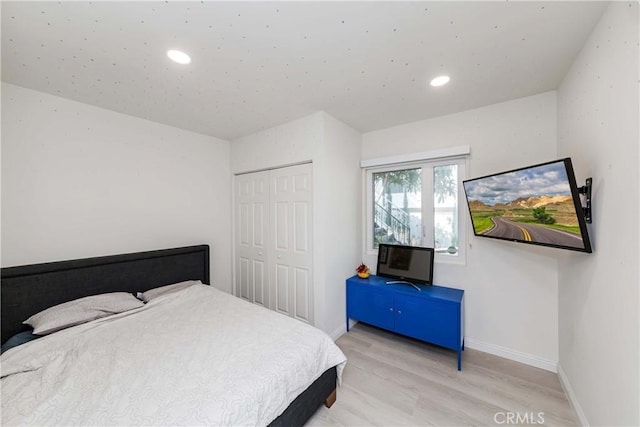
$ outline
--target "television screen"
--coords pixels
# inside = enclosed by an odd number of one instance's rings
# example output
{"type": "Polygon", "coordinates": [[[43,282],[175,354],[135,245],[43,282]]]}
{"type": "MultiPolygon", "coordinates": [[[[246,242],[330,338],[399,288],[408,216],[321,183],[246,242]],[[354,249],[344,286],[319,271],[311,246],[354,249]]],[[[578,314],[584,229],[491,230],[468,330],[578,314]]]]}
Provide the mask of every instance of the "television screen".
{"type": "Polygon", "coordinates": [[[433,284],[434,249],[431,248],[396,245],[380,243],[378,249],[377,276],[387,277],[419,284],[433,284]]]}
{"type": "Polygon", "coordinates": [[[554,247],[591,253],[591,245],[586,227],[586,223],[570,158],[559,160],[469,180],[463,182],[475,235],[479,236],[554,247]]]}

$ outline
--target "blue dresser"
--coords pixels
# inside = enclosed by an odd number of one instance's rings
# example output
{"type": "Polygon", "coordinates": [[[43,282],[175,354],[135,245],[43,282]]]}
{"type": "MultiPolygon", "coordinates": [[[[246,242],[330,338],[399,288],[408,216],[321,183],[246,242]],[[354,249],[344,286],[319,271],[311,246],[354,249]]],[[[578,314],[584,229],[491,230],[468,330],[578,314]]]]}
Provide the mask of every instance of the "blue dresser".
{"type": "Polygon", "coordinates": [[[457,351],[458,361],[458,370],[461,370],[461,356],[464,349],[464,291],[440,286],[419,286],[420,291],[410,286],[401,284],[385,284],[392,279],[372,275],[365,280],[355,276],[347,279],[347,331],[349,331],[349,318],[417,339],[457,351]]]}

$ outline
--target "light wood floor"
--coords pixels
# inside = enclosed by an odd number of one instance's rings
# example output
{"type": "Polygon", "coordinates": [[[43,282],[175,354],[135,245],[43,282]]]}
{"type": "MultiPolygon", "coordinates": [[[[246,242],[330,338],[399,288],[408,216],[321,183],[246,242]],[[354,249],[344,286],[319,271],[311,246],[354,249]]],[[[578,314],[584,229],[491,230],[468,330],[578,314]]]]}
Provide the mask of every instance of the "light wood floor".
{"type": "Polygon", "coordinates": [[[418,426],[435,425],[439,426],[530,425],[565,426],[578,425],[578,420],[565,395],[556,374],[516,362],[470,349],[464,350],[462,371],[457,371],[455,352],[407,338],[359,323],[336,342],[349,359],[344,372],[342,386],[338,388],[337,402],[329,409],[323,406],[308,422],[306,426],[390,426],[411,425],[418,426]],[[512,418],[512,423],[507,422],[508,412],[521,419],[512,418]]]}

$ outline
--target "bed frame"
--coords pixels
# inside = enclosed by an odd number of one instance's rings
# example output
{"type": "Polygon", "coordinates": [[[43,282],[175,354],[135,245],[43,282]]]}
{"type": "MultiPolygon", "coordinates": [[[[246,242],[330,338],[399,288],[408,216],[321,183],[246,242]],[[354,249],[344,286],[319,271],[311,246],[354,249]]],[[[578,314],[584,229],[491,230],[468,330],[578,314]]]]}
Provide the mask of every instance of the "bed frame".
{"type": "Polygon", "coordinates": [[[1,337],[3,343],[13,335],[28,328],[21,323],[32,315],[52,306],[90,295],[112,292],[143,292],[152,288],[185,280],[200,280],[205,284],[210,284],[209,259],[209,245],[201,245],[188,247],[100,257],[5,268],[1,269],[1,337]]]}
{"type": "MultiPolygon", "coordinates": [[[[1,306],[1,338],[3,343],[14,335],[29,328],[21,323],[32,315],[49,307],[86,296],[110,292],[142,292],[160,286],[187,280],[199,280],[210,285],[209,245],[199,245],[186,247],[48,263],[2,268],[0,292],[1,306]]],[[[303,425],[323,403],[329,408],[335,400],[336,380],[336,367],[327,371],[292,402],[282,415],[272,422],[271,426],[288,426],[303,425]]]]}

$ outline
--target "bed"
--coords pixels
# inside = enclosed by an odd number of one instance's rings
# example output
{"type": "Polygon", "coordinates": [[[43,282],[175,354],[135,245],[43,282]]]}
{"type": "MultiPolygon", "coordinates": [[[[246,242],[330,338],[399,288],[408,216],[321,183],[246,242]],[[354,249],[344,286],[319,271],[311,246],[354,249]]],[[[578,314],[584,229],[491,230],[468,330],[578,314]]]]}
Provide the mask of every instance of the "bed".
{"type": "Polygon", "coordinates": [[[2,343],[28,328],[21,323],[30,316],[52,306],[92,295],[114,292],[141,293],[164,285],[190,280],[202,283],[156,299],[139,308],[68,328],[7,351],[2,356],[2,424],[45,424],[158,425],[302,425],[323,403],[330,408],[335,400],[337,383],[347,359],[324,333],[303,323],[243,301],[209,286],[209,246],[200,245],[188,247],[7,268],[2,269],[1,299],[2,319],[2,343]],[[64,391],[84,389],[79,397],[64,391]],[[272,348],[257,346],[278,340],[272,348]],[[153,354],[139,353],[153,348],[153,354]],[[322,365],[314,367],[317,359],[322,365]]]}

